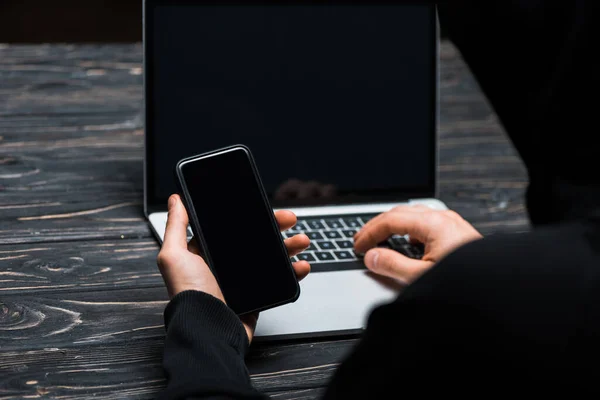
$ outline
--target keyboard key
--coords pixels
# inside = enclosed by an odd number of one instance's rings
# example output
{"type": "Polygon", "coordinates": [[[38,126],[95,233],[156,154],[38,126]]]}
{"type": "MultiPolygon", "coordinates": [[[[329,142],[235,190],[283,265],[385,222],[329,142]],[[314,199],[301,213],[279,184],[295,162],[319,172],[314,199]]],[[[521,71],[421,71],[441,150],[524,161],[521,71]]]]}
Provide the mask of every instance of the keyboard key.
{"type": "Polygon", "coordinates": [[[393,248],[395,248],[408,244],[408,241],[403,236],[395,235],[389,239],[389,243],[391,244],[393,248]]]}
{"type": "Polygon", "coordinates": [[[296,232],[286,231],[288,232],[284,232],[283,235],[285,238],[289,238],[294,236],[298,233],[296,232]]]}
{"type": "Polygon", "coordinates": [[[327,227],[331,228],[332,229],[339,229],[344,228],[344,227],[340,219],[326,219],[324,221],[327,227]]]}
{"type": "Polygon", "coordinates": [[[317,248],[314,243],[311,242],[309,246],[305,251],[312,251],[317,250],[317,248]]]}
{"type": "Polygon", "coordinates": [[[315,261],[314,255],[308,252],[303,252],[295,256],[299,259],[297,260],[302,260],[310,262],[315,261]]]}
{"type": "Polygon", "coordinates": [[[341,234],[337,231],[325,231],[324,233],[327,238],[332,239],[338,239],[342,238],[341,234]]]}
{"type": "Polygon", "coordinates": [[[414,247],[409,244],[405,244],[407,245],[400,246],[399,248],[395,249],[402,254],[408,257],[412,258],[416,258],[416,253],[413,248],[414,247]]]}
{"type": "Polygon", "coordinates": [[[295,262],[299,260],[298,259],[295,255],[294,257],[291,257],[291,262],[295,262]]]}
{"type": "Polygon", "coordinates": [[[303,232],[307,230],[308,229],[306,223],[303,221],[297,221],[296,225],[289,229],[289,231],[292,231],[296,233],[303,232]]]}
{"type": "Polygon", "coordinates": [[[386,248],[390,249],[392,248],[388,242],[386,241],[380,243],[375,247],[386,248]]]}
{"type": "Polygon", "coordinates": [[[413,252],[414,254],[414,258],[419,259],[420,259],[423,257],[424,253],[424,245],[421,243],[416,244],[412,245],[413,252]]]}
{"type": "Polygon", "coordinates": [[[322,233],[316,232],[306,232],[307,236],[311,239],[309,240],[320,240],[324,239],[323,235],[320,234],[322,233]]]}
{"type": "Polygon", "coordinates": [[[355,258],[351,252],[347,251],[336,251],[334,252],[337,258],[341,260],[350,260],[355,258]]]}
{"type": "Polygon", "coordinates": [[[364,224],[365,224],[374,217],[376,216],[374,215],[370,216],[361,216],[360,219],[363,223],[364,224]]]}
{"type": "Polygon", "coordinates": [[[345,249],[349,249],[353,248],[353,242],[349,240],[339,240],[335,242],[339,248],[345,249]]]}
{"type": "Polygon", "coordinates": [[[359,228],[362,226],[362,222],[356,217],[344,217],[342,219],[345,225],[350,228],[359,228]]]}
{"type": "Polygon", "coordinates": [[[316,243],[321,250],[332,250],[336,249],[336,248],[333,242],[327,241],[321,241],[316,243]]]}
{"type": "Polygon", "coordinates": [[[316,252],[315,254],[317,258],[318,259],[322,261],[330,261],[334,260],[334,257],[332,253],[330,252],[316,252]]]}
{"type": "Polygon", "coordinates": [[[325,227],[320,220],[316,219],[312,219],[314,220],[307,220],[306,223],[310,229],[315,230],[325,229],[325,227]]]}
{"type": "Polygon", "coordinates": [[[342,233],[344,236],[349,238],[353,238],[357,231],[356,229],[350,229],[346,230],[343,230],[342,233]]]}

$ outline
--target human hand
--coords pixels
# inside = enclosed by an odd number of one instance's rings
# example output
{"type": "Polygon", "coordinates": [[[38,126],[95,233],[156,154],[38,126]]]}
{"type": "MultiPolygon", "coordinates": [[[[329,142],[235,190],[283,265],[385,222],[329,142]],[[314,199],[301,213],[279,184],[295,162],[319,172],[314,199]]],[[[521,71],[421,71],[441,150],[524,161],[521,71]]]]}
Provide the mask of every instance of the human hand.
{"type": "Polygon", "coordinates": [[[378,274],[394,278],[405,284],[411,283],[444,257],[457,248],[469,242],[482,238],[481,234],[458,214],[449,210],[435,210],[423,205],[399,206],[372,219],[362,227],[360,231],[356,233],[354,239],[356,252],[365,253],[364,260],[366,267],[378,274]],[[424,255],[421,260],[412,259],[390,249],[382,248],[375,248],[375,246],[393,235],[405,235],[408,234],[412,243],[422,243],[424,247],[424,255]]]}
{"type": "MultiPolygon", "coordinates": [[[[188,215],[179,195],[173,195],[169,198],[168,207],[168,215],[163,244],[157,258],[157,264],[167,288],[170,299],[185,290],[195,290],[205,292],[226,303],[222,293],[216,280],[208,266],[199,254],[198,249],[194,240],[187,242],[188,215]]],[[[290,258],[308,247],[311,241],[305,234],[299,234],[284,240],[290,258]]],[[[277,211],[275,216],[281,230],[287,230],[296,224],[296,217],[291,211],[277,211]]],[[[251,342],[258,317],[258,313],[243,315],[242,320],[250,342],[251,342]]],[[[292,263],[298,280],[303,279],[310,271],[310,264],[304,260],[292,263]]]]}

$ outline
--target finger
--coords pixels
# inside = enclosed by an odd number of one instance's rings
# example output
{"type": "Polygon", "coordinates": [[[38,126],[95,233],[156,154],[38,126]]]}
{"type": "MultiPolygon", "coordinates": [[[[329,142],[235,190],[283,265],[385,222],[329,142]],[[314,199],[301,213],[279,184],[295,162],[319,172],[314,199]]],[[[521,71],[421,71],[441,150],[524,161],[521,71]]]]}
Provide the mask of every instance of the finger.
{"type": "Polygon", "coordinates": [[[430,211],[433,209],[423,204],[408,204],[406,205],[401,205],[394,207],[391,211],[408,211],[423,212],[430,211]]]}
{"type": "Polygon", "coordinates": [[[382,248],[370,249],[365,255],[364,262],[368,269],[378,274],[396,279],[406,284],[413,282],[419,276],[432,267],[434,263],[430,261],[417,260],[409,258],[393,250],[382,248]]]}
{"type": "Polygon", "coordinates": [[[374,222],[375,221],[385,217],[390,211],[383,213],[377,215],[370,220],[365,223],[362,228],[358,230],[355,234],[353,238],[354,242],[356,243],[360,238],[365,230],[364,228],[368,226],[374,222]]]}
{"type": "Polygon", "coordinates": [[[379,215],[368,222],[354,238],[356,251],[363,253],[367,250],[375,246],[379,243],[387,239],[393,234],[404,235],[408,234],[410,237],[425,243],[429,229],[427,216],[431,213],[412,212],[408,211],[389,212],[379,215]]]}
{"type": "Polygon", "coordinates": [[[297,261],[292,264],[294,268],[298,281],[302,280],[303,279],[309,274],[311,269],[310,264],[306,261],[297,261]]]}
{"type": "Polygon", "coordinates": [[[304,234],[299,234],[284,240],[285,245],[288,251],[289,256],[292,257],[309,247],[310,243],[310,239],[304,234]]]}
{"type": "Polygon", "coordinates": [[[293,212],[286,210],[279,210],[274,213],[280,229],[282,231],[288,230],[296,224],[297,220],[296,216],[293,212]]]}
{"type": "MultiPolygon", "coordinates": [[[[386,214],[390,213],[399,212],[399,213],[406,212],[421,212],[419,213],[431,211],[433,210],[431,208],[422,204],[413,204],[411,205],[408,204],[396,206],[387,212],[382,213],[376,216],[369,221],[366,225],[372,221],[377,220],[383,218],[386,214]]],[[[361,234],[363,230],[359,230],[355,235],[355,241],[361,234]]]]}
{"type": "Polygon", "coordinates": [[[187,249],[187,236],[188,216],[184,206],[179,196],[175,194],[169,198],[168,207],[168,214],[164,237],[163,245],[165,248],[180,249],[187,249]]]}

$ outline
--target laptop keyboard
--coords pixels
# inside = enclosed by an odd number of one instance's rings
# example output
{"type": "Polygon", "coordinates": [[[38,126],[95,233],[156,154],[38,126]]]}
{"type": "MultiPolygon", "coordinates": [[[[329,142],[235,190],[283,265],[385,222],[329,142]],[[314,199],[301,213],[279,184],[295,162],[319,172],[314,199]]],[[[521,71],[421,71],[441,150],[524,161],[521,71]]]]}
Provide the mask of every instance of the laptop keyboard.
{"type": "MultiPolygon", "coordinates": [[[[313,264],[351,261],[361,259],[363,254],[355,254],[353,236],[363,225],[377,214],[361,214],[336,217],[316,218],[299,218],[295,226],[282,234],[285,239],[300,233],[306,234],[311,240],[310,247],[298,255],[293,257],[293,261],[305,260],[313,264]]],[[[406,237],[395,235],[377,246],[393,249],[409,257],[419,259],[423,256],[422,246],[410,244],[406,237]]]]}
{"type": "MultiPolygon", "coordinates": [[[[300,233],[306,234],[311,240],[309,248],[291,259],[292,261],[307,260],[311,265],[320,264],[346,262],[362,259],[362,254],[355,254],[353,236],[363,225],[378,214],[361,214],[359,215],[348,215],[336,217],[317,217],[307,218],[299,217],[296,226],[281,234],[285,239],[300,233]]],[[[386,241],[379,243],[378,247],[390,248],[412,258],[419,259],[423,256],[423,246],[410,244],[405,236],[394,235],[386,241]]],[[[188,240],[192,239],[192,231],[188,226],[188,240]]]]}

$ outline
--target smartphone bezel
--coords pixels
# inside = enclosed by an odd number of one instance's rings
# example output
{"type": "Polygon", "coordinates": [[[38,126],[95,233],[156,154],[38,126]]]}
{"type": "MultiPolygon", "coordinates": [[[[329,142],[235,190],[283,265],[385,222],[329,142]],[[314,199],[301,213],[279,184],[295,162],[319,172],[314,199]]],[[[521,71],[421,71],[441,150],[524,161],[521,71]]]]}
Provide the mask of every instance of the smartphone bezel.
{"type": "MultiPolygon", "coordinates": [[[[203,235],[192,200],[189,194],[182,169],[187,164],[235,151],[243,151],[247,157],[264,203],[269,210],[273,210],[262,182],[258,169],[251,151],[248,147],[242,144],[237,144],[182,159],[177,163],[175,168],[176,178],[182,200],[188,213],[191,228],[194,235],[198,240],[202,255],[218,283],[221,287],[219,280],[218,273],[213,267],[213,261],[203,235]]],[[[296,289],[294,295],[287,299],[248,310],[238,311],[234,310],[237,315],[241,315],[263,311],[286,304],[295,302],[299,298],[300,292],[300,287],[290,258],[286,248],[273,212],[269,213],[273,231],[279,239],[277,242],[279,244],[281,253],[286,262],[295,283],[296,289]]],[[[225,292],[221,289],[226,301],[227,299],[225,292]]]]}

